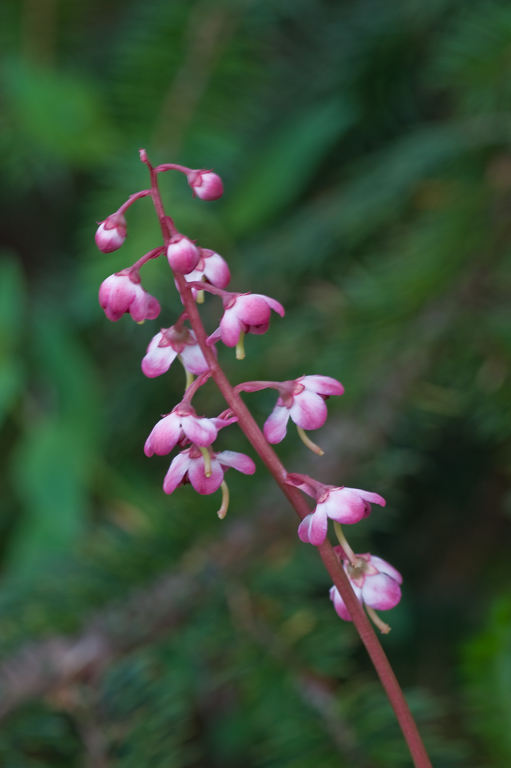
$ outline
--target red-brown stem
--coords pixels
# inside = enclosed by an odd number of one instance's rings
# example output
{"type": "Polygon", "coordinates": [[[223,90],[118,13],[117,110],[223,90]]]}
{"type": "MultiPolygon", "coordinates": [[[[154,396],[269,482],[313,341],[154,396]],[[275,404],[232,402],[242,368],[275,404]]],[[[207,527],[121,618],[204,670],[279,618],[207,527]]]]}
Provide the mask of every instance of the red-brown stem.
{"type": "MultiPolygon", "coordinates": [[[[432,768],[430,761],[407,703],[389,662],[367,616],[358,600],[340,563],[329,541],[325,540],[317,549],[329,574],[342,597],[379,676],[402,730],[416,768],[432,768]]],[[[287,485],[285,481],[287,473],[279,458],[268,443],[241,397],[234,390],[206,341],[207,336],[189,285],[181,273],[174,274],[189,319],[203,354],[212,372],[212,376],[227,403],[238,418],[238,424],[301,519],[312,512],[298,488],[287,485]]],[[[168,245],[169,237],[165,214],[157,182],[157,174],[148,161],[141,157],[147,165],[151,176],[152,198],[160,223],[165,245],[168,245]]]]}

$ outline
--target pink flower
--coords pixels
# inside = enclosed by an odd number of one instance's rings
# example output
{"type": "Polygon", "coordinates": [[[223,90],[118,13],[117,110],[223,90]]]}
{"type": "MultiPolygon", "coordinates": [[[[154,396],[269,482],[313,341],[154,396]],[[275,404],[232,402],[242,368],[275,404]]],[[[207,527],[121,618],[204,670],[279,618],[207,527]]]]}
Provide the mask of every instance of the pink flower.
{"type": "Polygon", "coordinates": [[[187,274],[193,271],[197,265],[200,253],[199,250],[193,242],[183,235],[177,233],[172,236],[167,249],[167,256],[169,264],[172,270],[177,271],[183,274],[187,274]]]}
{"type": "Polygon", "coordinates": [[[169,414],[163,417],[154,427],[145,443],[144,452],[149,457],[154,454],[163,455],[170,453],[177,443],[185,440],[193,443],[197,446],[205,447],[211,445],[216,438],[219,429],[238,421],[237,416],[221,417],[211,419],[198,417],[193,407],[186,402],[182,402],[169,414]]]}
{"type": "Polygon", "coordinates": [[[244,391],[251,392],[266,388],[276,388],[279,392],[279,397],[273,411],[265,423],[264,428],[264,434],[269,443],[275,444],[281,442],[285,438],[289,417],[300,428],[309,430],[319,428],[325,423],[327,416],[325,401],[330,395],[341,395],[345,392],[342,384],[331,377],[318,375],[300,377],[295,380],[283,382],[270,382],[262,381],[246,382],[236,387],[236,391],[244,391]]]}
{"type": "Polygon", "coordinates": [[[368,516],[371,511],[371,502],[385,507],[385,500],[378,494],[354,488],[329,486],[323,484],[306,475],[291,473],[287,475],[286,482],[300,489],[317,500],[317,505],[313,512],[303,519],[298,529],[299,538],[304,542],[317,546],[323,543],[327,535],[328,517],[340,523],[353,524],[368,516]]]}
{"type": "Polygon", "coordinates": [[[139,323],[147,319],[154,319],[160,314],[160,307],[159,302],[142,288],[139,272],[130,268],[108,277],[101,285],[99,291],[99,302],[107,317],[113,321],[118,321],[122,315],[129,312],[134,320],[139,323]]]}
{"type": "MultiPolygon", "coordinates": [[[[213,251],[208,249],[199,249],[200,255],[196,268],[190,273],[185,276],[186,281],[200,281],[204,279],[208,283],[222,289],[226,288],[230,281],[230,273],[229,268],[225,260],[220,255],[213,251]]],[[[196,299],[197,289],[193,287],[192,292],[196,299]]]]}
{"type": "Polygon", "coordinates": [[[165,493],[170,494],[181,484],[191,483],[194,489],[199,493],[204,495],[213,493],[219,489],[223,481],[225,469],[231,467],[245,474],[253,474],[256,468],[252,459],[244,454],[232,451],[224,451],[217,453],[211,451],[211,475],[207,478],[205,473],[204,458],[198,446],[192,445],[190,448],[180,453],[173,459],[164,481],[163,488],[165,493]]]}
{"type": "MultiPolygon", "coordinates": [[[[180,355],[184,366],[191,374],[198,375],[210,369],[203,355],[196,338],[194,331],[184,326],[182,317],[175,325],[167,329],[163,329],[153,337],[147,348],[147,352],[142,361],[142,370],[145,375],[152,378],[167,372],[175,358],[180,355]]],[[[216,347],[212,348],[216,356],[216,347]]]]}
{"type": "MultiPolygon", "coordinates": [[[[356,556],[361,563],[360,567],[354,567],[347,558],[343,558],[343,566],[353,589],[361,604],[365,604],[370,608],[378,610],[389,610],[397,605],[401,597],[401,590],[399,586],[402,582],[402,576],[395,568],[381,558],[368,553],[356,556]]],[[[351,616],[337,588],[333,586],[330,590],[330,598],[333,602],[336,611],[341,618],[347,621],[352,621],[351,616]]],[[[337,554],[342,558],[344,554],[343,548],[339,546],[334,548],[337,554]]]]}
{"type": "Polygon", "coordinates": [[[286,311],[278,301],[266,296],[257,294],[240,294],[223,292],[224,314],[219,327],[206,341],[210,345],[220,339],[229,347],[235,347],[239,342],[241,333],[263,334],[268,330],[271,308],[283,317],[286,311]]]}
{"type": "Polygon", "coordinates": [[[187,175],[187,179],[189,184],[192,189],[194,194],[200,198],[208,201],[215,200],[221,197],[223,193],[223,186],[221,178],[216,174],[210,171],[200,170],[192,170],[187,175]]]}
{"type": "Polygon", "coordinates": [[[110,253],[120,248],[123,244],[126,237],[126,218],[121,214],[117,213],[111,215],[100,224],[96,233],[95,238],[96,243],[100,251],[104,253],[110,253]]]}

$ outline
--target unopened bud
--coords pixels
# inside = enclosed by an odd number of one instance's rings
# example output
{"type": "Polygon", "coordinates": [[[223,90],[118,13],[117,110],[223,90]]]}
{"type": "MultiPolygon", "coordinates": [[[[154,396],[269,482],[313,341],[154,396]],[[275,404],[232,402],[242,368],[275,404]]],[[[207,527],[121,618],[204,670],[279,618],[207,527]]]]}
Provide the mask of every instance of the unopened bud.
{"type": "Polygon", "coordinates": [[[194,193],[196,195],[202,199],[208,201],[215,200],[221,197],[223,193],[223,186],[221,178],[216,174],[211,171],[199,170],[191,171],[187,176],[188,182],[194,193]]]}
{"type": "Polygon", "coordinates": [[[183,274],[187,274],[193,271],[197,265],[199,259],[200,253],[199,249],[195,246],[193,242],[183,235],[178,234],[172,237],[167,250],[167,255],[169,264],[172,270],[179,272],[183,274]]]}
{"type": "Polygon", "coordinates": [[[126,237],[126,218],[121,214],[116,213],[108,217],[100,224],[96,233],[95,238],[96,243],[100,251],[104,253],[110,253],[120,248],[123,244],[126,237]]]}

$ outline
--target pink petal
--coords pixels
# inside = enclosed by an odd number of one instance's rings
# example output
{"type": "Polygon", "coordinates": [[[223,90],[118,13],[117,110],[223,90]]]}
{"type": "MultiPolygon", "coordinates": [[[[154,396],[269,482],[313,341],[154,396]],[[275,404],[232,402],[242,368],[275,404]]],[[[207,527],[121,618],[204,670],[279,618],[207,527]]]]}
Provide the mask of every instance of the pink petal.
{"type": "Polygon", "coordinates": [[[151,341],[148,346],[146,354],[143,359],[141,365],[143,373],[148,377],[156,377],[168,371],[172,363],[176,357],[177,353],[172,346],[160,347],[158,346],[163,335],[159,332],[151,341]]]}
{"type": "Polygon", "coordinates": [[[149,296],[141,286],[135,286],[135,294],[129,308],[129,312],[134,320],[138,323],[147,318],[148,308],[148,300],[149,296]]]}
{"type": "Polygon", "coordinates": [[[221,329],[219,326],[206,340],[206,344],[207,342],[208,346],[213,346],[217,341],[221,340],[222,336],[221,329]]]}
{"type": "Polygon", "coordinates": [[[300,539],[313,545],[317,546],[323,543],[327,535],[328,523],[328,518],[321,508],[319,504],[312,514],[306,516],[302,521],[298,529],[298,534],[300,539]]]}
{"type": "Polygon", "coordinates": [[[189,452],[185,451],[177,455],[173,460],[165,477],[163,485],[163,489],[166,494],[171,494],[181,482],[185,475],[189,467],[191,461],[189,457],[189,452]]]}
{"type": "Polygon", "coordinates": [[[330,590],[330,599],[334,602],[334,607],[337,613],[343,620],[352,622],[351,616],[339,592],[334,585],[330,590]]]}
{"type": "Polygon", "coordinates": [[[287,427],[287,423],[290,416],[290,410],[285,406],[276,405],[274,409],[266,421],[263,428],[264,434],[269,443],[276,444],[282,441],[286,435],[287,427]]]}
{"type": "Polygon", "coordinates": [[[230,281],[230,273],[229,268],[225,260],[217,253],[203,249],[203,255],[205,258],[204,274],[211,284],[222,289],[226,288],[230,281]]]}
{"type": "Polygon", "coordinates": [[[364,517],[365,507],[364,500],[350,489],[342,488],[330,490],[327,500],[318,504],[318,507],[324,508],[325,514],[332,519],[340,523],[351,524],[356,523],[364,517]]]}
{"type": "Polygon", "coordinates": [[[344,489],[356,492],[363,499],[370,503],[374,503],[384,507],[386,504],[385,500],[377,493],[369,492],[360,489],[348,488],[344,489]]]}
{"type": "Polygon", "coordinates": [[[231,467],[245,474],[254,474],[256,470],[255,462],[248,456],[239,452],[229,451],[224,451],[216,454],[216,457],[223,466],[231,467]]]}
{"type": "Polygon", "coordinates": [[[332,377],[319,375],[308,375],[298,379],[307,389],[320,395],[341,395],[344,393],[344,389],[343,385],[332,377]]]}
{"type": "Polygon", "coordinates": [[[144,447],[144,451],[147,456],[151,456],[156,453],[158,455],[166,455],[174,448],[178,441],[181,434],[181,419],[177,414],[171,413],[159,421],[155,426],[147,439],[144,447]]]}
{"type": "MultiPolygon", "coordinates": [[[[225,311],[220,323],[221,338],[224,344],[229,347],[234,347],[238,343],[241,331],[241,325],[234,310],[235,304],[234,307],[225,311]]],[[[213,338],[214,334],[209,338],[213,338]]]]}
{"type": "Polygon", "coordinates": [[[188,476],[193,487],[200,495],[208,495],[215,492],[220,486],[223,480],[224,472],[219,462],[214,458],[211,459],[211,465],[212,473],[209,478],[204,475],[204,458],[201,456],[196,459],[191,459],[188,471],[188,476]]]}
{"type": "Polygon", "coordinates": [[[381,573],[374,576],[367,576],[362,591],[362,596],[365,603],[372,608],[379,610],[387,610],[396,606],[400,600],[401,596],[401,590],[398,583],[392,578],[386,574],[381,573]]]}
{"type": "Polygon", "coordinates": [[[398,584],[402,584],[403,579],[400,573],[391,565],[387,562],[381,558],[377,556],[371,555],[371,564],[375,565],[379,572],[386,574],[396,581],[398,584]]]}
{"type": "Polygon", "coordinates": [[[301,541],[305,543],[310,543],[310,526],[313,518],[313,514],[311,513],[304,518],[300,524],[298,528],[298,535],[301,541]]]}
{"type": "Polygon", "coordinates": [[[244,324],[245,332],[250,334],[261,335],[267,332],[269,325],[269,321],[261,324],[255,325],[248,325],[248,326],[244,324]]]}
{"type": "MultiPolygon", "coordinates": [[[[205,359],[203,354],[198,344],[194,345],[185,345],[185,346],[181,353],[181,357],[185,368],[193,374],[198,375],[210,369],[209,366],[205,359]]],[[[216,354],[216,350],[213,346],[213,350],[216,354]]]]}
{"type": "Polygon", "coordinates": [[[233,416],[227,418],[220,418],[216,417],[209,419],[215,426],[217,430],[218,430],[229,425],[237,422],[239,417],[233,416]]]}
{"type": "Polygon", "coordinates": [[[208,446],[217,438],[217,430],[210,420],[206,418],[199,418],[189,415],[181,418],[181,426],[185,434],[191,442],[203,447],[208,446]]]}
{"type": "Polygon", "coordinates": [[[293,486],[298,488],[313,498],[317,500],[317,490],[312,486],[308,484],[304,481],[302,476],[295,473],[288,473],[286,477],[286,483],[293,486]]]}
{"type": "Polygon", "coordinates": [[[238,297],[233,307],[235,314],[239,321],[248,325],[259,325],[268,322],[270,315],[270,308],[264,296],[256,294],[243,295],[238,297]]]}
{"type": "Polygon", "coordinates": [[[304,429],[316,429],[320,427],[325,423],[327,416],[327,408],[325,402],[321,396],[305,389],[300,393],[294,396],[293,403],[290,409],[290,415],[293,421],[300,427],[304,429]]]}
{"type": "Polygon", "coordinates": [[[147,293],[147,306],[146,319],[152,320],[157,318],[160,313],[161,309],[160,305],[157,299],[151,295],[147,293]]]}
{"type": "Polygon", "coordinates": [[[276,312],[282,317],[285,315],[285,311],[282,305],[277,301],[271,297],[263,296],[266,302],[269,306],[272,309],[276,312]]]}

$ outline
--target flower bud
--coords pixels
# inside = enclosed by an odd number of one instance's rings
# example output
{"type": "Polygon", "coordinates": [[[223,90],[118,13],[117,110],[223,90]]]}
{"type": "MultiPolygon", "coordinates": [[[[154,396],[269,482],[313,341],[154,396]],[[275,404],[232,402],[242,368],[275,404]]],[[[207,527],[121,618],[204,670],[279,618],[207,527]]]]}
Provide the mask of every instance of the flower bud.
{"type": "Polygon", "coordinates": [[[195,246],[193,242],[183,235],[177,234],[172,237],[167,250],[167,255],[169,264],[172,270],[177,271],[183,274],[187,274],[193,271],[197,265],[199,259],[200,253],[199,249],[195,246]]]}
{"type": "Polygon", "coordinates": [[[223,186],[221,178],[216,174],[210,171],[200,170],[196,170],[187,174],[188,183],[196,196],[208,201],[215,200],[221,197],[223,193],[223,186]]]}
{"type": "Polygon", "coordinates": [[[95,238],[96,243],[100,251],[104,253],[110,253],[120,248],[123,244],[126,237],[126,220],[124,216],[116,213],[108,217],[100,224],[96,233],[95,238]]]}

